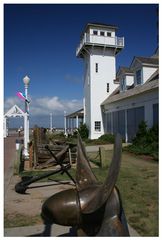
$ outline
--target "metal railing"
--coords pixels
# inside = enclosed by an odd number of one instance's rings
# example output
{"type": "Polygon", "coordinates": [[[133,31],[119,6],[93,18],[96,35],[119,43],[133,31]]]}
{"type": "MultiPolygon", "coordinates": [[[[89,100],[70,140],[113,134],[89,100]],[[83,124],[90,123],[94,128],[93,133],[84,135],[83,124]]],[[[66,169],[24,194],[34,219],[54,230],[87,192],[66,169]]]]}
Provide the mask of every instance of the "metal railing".
{"type": "Polygon", "coordinates": [[[76,54],[77,56],[83,46],[86,44],[100,45],[104,45],[118,47],[124,47],[124,37],[112,37],[102,36],[91,34],[84,33],[83,38],[81,40],[79,45],[76,50],[76,54]]]}

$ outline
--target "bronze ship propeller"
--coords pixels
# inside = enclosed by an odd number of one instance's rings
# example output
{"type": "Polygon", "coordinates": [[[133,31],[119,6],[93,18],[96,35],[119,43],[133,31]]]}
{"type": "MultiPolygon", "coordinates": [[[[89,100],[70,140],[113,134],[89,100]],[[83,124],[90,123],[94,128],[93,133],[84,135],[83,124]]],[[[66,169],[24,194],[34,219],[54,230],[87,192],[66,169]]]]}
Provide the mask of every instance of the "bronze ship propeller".
{"type": "Polygon", "coordinates": [[[98,181],[91,168],[87,157],[85,148],[79,135],[78,134],[77,155],[76,178],[76,187],[71,189],[65,190],[57,193],[52,196],[45,201],[42,207],[42,212],[41,214],[45,224],[56,224],[75,227],[77,230],[78,236],[129,236],[129,233],[126,219],[122,205],[122,203],[119,191],[115,185],[118,177],[120,167],[121,159],[122,144],[120,135],[117,134],[115,141],[113,158],[109,170],[108,175],[103,184],[98,181]]]}

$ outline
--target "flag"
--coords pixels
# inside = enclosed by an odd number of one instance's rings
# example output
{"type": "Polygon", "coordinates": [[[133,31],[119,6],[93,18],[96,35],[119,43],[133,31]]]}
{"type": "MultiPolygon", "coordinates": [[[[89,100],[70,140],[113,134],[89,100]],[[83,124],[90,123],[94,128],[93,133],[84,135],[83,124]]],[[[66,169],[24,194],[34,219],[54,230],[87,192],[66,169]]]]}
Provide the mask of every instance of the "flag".
{"type": "Polygon", "coordinates": [[[27,101],[29,104],[29,102],[26,97],[25,94],[21,93],[22,92],[17,92],[17,94],[16,95],[21,99],[24,101],[27,101]]]}

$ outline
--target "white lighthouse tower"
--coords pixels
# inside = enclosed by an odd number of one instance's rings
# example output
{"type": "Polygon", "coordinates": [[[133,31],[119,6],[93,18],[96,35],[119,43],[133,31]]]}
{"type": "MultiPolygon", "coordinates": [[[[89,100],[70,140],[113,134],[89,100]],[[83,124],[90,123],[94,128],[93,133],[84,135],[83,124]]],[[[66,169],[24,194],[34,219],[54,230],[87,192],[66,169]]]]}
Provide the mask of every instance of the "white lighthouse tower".
{"type": "Polygon", "coordinates": [[[124,46],[124,37],[116,37],[116,33],[117,27],[112,25],[88,23],[84,31],[81,36],[81,40],[76,52],[77,57],[84,59],[85,66],[84,77],[84,121],[89,129],[89,139],[96,139],[101,136],[104,132],[103,121],[102,117],[101,104],[114,90],[117,86],[113,83],[116,75],[116,54],[121,51],[124,46]]]}

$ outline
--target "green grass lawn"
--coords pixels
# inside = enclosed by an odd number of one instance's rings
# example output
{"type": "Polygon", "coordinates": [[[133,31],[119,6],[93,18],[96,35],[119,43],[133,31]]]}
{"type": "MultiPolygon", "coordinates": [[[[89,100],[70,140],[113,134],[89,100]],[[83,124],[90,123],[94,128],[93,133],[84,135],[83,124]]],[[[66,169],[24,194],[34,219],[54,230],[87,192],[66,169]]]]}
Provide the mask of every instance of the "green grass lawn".
{"type": "Polygon", "coordinates": [[[128,222],[142,235],[147,236],[158,236],[158,166],[157,162],[152,161],[152,162],[140,159],[139,157],[133,157],[129,159],[129,154],[123,154],[123,160],[120,175],[118,181],[119,189],[120,187],[126,213],[128,218],[128,222]]]}
{"type": "MultiPolygon", "coordinates": [[[[158,174],[158,162],[151,160],[146,160],[144,157],[125,152],[122,152],[122,162],[119,176],[118,177],[117,185],[120,191],[123,203],[123,205],[126,215],[128,223],[142,236],[158,236],[158,174]]],[[[102,182],[104,181],[106,177],[108,172],[108,168],[94,168],[93,170],[98,179],[102,182]]],[[[66,175],[57,174],[50,177],[50,179],[63,180],[70,180],[66,175]]],[[[88,155],[90,159],[95,159],[95,161],[99,163],[99,158],[96,158],[97,154],[96,153],[92,153],[88,155]]],[[[108,151],[106,152],[109,163],[111,162],[112,155],[112,151],[108,151]]],[[[75,177],[75,169],[71,169],[70,172],[75,177]]],[[[22,175],[27,175],[27,172],[22,175]]],[[[37,175],[37,172],[33,173],[37,175]]],[[[33,172],[30,173],[32,176],[33,172]]]]}
{"type": "MultiPolygon", "coordinates": [[[[141,236],[158,236],[158,162],[151,160],[146,160],[141,156],[136,156],[133,154],[123,152],[122,157],[122,162],[120,172],[117,183],[119,189],[121,194],[124,208],[128,222],[141,236]]],[[[101,169],[97,168],[99,169],[94,169],[95,174],[97,175],[99,180],[104,181],[106,174],[107,176],[108,170],[106,169],[101,169]]],[[[112,155],[112,151],[107,151],[107,157],[109,162],[111,162],[112,155]]],[[[90,154],[90,156],[93,160],[93,155],[95,156],[97,154],[90,154]]]]}

